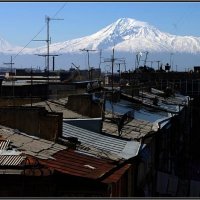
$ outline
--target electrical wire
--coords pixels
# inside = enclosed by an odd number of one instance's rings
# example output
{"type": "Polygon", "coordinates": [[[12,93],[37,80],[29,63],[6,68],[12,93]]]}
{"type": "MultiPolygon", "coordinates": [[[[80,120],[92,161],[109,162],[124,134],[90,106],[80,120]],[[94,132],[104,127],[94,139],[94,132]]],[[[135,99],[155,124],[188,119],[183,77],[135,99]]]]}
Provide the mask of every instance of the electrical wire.
{"type": "Polygon", "coordinates": [[[27,47],[39,34],[43,31],[46,26],[45,24],[38,33],[25,45],[14,57],[13,60],[27,47]]]}

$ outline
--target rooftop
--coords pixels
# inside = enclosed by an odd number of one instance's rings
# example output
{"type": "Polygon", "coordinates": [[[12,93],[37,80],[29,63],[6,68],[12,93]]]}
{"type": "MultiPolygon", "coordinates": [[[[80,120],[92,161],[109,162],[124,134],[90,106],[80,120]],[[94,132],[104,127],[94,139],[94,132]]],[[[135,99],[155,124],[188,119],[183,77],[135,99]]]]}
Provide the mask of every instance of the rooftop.
{"type": "Polygon", "coordinates": [[[57,152],[64,149],[67,149],[67,147],[50,141],[38,138],[37,137],[28,135],[17,130],[1,126],[0,127],[0,133],[1,137],[5,140],[9,140],[12,144],[12,146],[19,150],[20,150],[20,152],[26,155],[35,156],[33,157],[44,159],[48,159],[52,158],[53,159],[52,155],[57,152]]]}
{"type": "Polygon", "coordinates": [[[65,138],[71,138],[69,137],[78,138],[78,141],[81,142],[81,145],[88,148],[77,148],[82,152],[89,153],[114,160],[129,159],[133,157],[137,156],[139,150],[141,145],[141,143],[136,141],[129,141],[122,139],[114,137],[110,134],[106,135],[105,134],[97,133],[78,127],[71,125],[67,123],[63,122],[63,135],[61,135],[65,138]]]}
{"type": "Polygon", "coordinates": [[[66,108],[65,105],[67,102],[68,98],[61,98],[63,99],[55,100],[49,100],[36,103],[32,104],[35,106],[41,107],[45,107],[46,110],[50,112],[62,112],[63,114],[63,118],[73,119],[77,119],[77,118],[81,119],[88,118],[88,117],[81,115],[77,113],[66,108]]]}
{"type": "MultiPolygon", "coordinates": [[[[28,176],[47,176],[51,174],[54,170],[65,174],[93,179],[106,178],[105,183],[113,182],[113,177],[109,178],[110,174],[116,171],[116,173],[114,176],[115,180],[120,179],[122,171],[118,172],[119,164],[117,164],[112,160],[103,158],[100,156],[95,156],[88,153],[83,152],[78,149],[74,150],[63,145],[45,140],[27,135],[26,134],[10,128],[0,126],[0,168],[0,174],[24,174],[28,176]],[[39,163],[38,167],[34,168],[35,172],[30,168],[24,168],[26,164],[30,165],[30,163],[34,167],[36,163],[39,163]],[[12,166],[18,166],[18,168],[9,168],[12,166]]],[[[128,166],[124,165],[126,166],[121,169],[125,170],[128,166]]],[[[104,151],[102,148],[102,154],[104,151]]]]}

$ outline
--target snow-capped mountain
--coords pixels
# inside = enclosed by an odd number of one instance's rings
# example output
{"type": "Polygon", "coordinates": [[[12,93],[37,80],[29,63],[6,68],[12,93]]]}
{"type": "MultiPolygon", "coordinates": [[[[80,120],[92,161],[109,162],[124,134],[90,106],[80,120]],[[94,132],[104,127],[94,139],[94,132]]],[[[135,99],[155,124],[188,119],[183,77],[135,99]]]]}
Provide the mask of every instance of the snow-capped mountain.
{"type": "MultiPolygon", "coordinates": [[[[23,48],[24,47],[16,46],[15,46],[11,44],[6,40],[2,37],[0,37],[0,53],[11,54],[20,52],[23,48]]],[[[34,50],[32,49],[28,49],[27,47],[26,51],[30,51],[30,52],[34,50]]]]}
{"type": "MultiPolygon", "coordinates": [[[[87,49],[105,50],[109,50],[115,47],[119,51],[129,52],[131,51],[135,52],[139,51],[160,52],[164,52],[195,53],[193,54],[200,52],[200,37],[186,36],[178,36],[163,32],[145,22],[138,21],[134,19],[126,18],[121,18],[99,31],[89,36],[58,43],[55,43],[50,46],[50,51],[53,52],[67,53],[68,52],[80,52],[80,49],[86,48],[87,49]]],[[[26,52],[32,53],[30,52],[38,53],[42,53],[46,52],[46,46],[35,49],[26,52]]]]}
{"type": "MultiPolygon", "coordinates": [[[[148,51],[152,53],[155,52],[169,52],[190,53],[194,54],[200,52],[200,37],[186,36],[179,36],[159,31],[158,29],[150,25],[146,22],[137,21],[137,20],[129,18],[122,18],[107,26],[101,30],[91,35],[80,38],[52,44],[50,46],[50,53],[74,53],[79,52],[80,54],[80,49],[93,49],[98,50],[102,49],[103,51],[110,50],[114,47],[117,51],[128,52],[148,51]]],[[[10,48],[12,51],[18,53],[23,47],[14,47],[4,40],[0,38],[0,52],[7,53],[10,48]]],[[[22,54],[27,54],[46,53],[46,46],[36,48],[27,48],[23,49],[22,54]]]]}

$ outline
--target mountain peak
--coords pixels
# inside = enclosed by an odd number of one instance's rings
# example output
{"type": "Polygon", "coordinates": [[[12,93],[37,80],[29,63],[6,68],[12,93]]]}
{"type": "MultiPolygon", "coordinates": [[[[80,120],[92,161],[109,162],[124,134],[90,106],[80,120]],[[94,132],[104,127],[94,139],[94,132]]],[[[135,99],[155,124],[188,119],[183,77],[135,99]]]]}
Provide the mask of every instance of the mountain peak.
{"type": "MultiPolygon", "coordinates": [[[[70,52],[79,52],[79,54],[81,49],[85,48],[99,50],[97,49],[108,50],[113,49],[113,45],[118,51],[127,52],[134,51],[165,52],[183,52],[196,53],[200,52],[200,38],[189,36],[184,36],[170,35],[172,34],[162,32],[158,29],[151,25],[146,22],[140,21],[130,18],[123,17],[125,18],[121,18],[97,32],[91,35],[80,38],[75,39],[50,45],[50,52],[61,52],[65,53],[70,52]]],[[[34,49],[25,49],[24,52],[27,53],[41,53],[46,52],[46,47],[41,47],[34,49]]],[[[6,49],[10,49],[9,43],[3,40],[0,40],[0,50],[2,53],[6,49]]]]}
{"type": "Polygon", "coordinates": [[[139,21],[131,18],[120,18],[115,22],[101,30],[100,32],[96,32],[102,36],[109,35],[114,39],[116,38],[121,40],[121,41],[130,37],[137,37],[142,35],[145,36],[151,33],[151,35],[158,31],[156,28],[150,25],[146,22],[139,21]]]}
{"type": "Polygon", "coordinates": [[[118,19],[115,23],[116,24],[127,26],[132,27],[140,26],[141,27],[145,27],[149,26],[147,27],[151,26],[146,22],[139,21],[135,19],[131,18],[122,18],[118,19]]]}

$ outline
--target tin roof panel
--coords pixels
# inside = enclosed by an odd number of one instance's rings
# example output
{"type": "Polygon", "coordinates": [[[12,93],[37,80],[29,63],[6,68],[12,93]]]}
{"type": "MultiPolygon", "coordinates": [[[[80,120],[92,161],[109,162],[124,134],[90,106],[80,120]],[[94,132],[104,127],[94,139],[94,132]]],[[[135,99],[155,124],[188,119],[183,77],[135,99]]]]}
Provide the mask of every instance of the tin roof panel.
{"type": "Polygon", "coordinates": [[[0,150],[7,149],[9,145],[10,141],[11,140],[0,140],[0,150]]]}
{"type": "Polygon", "coordinates": [[[0,166],[17,166],[21,164],[25,159],[26,158],[25,156],[15,155],[0,155],[0,166]]]}
{"type": "Polygon", "coordinates": [[[86,144],[87,145],[105,152],[105,153],[108,152],[112,154],[115,154],[119,156],[123,159],[129,159],[129,158],[137,156],[138,150],[140,147],[140,143],[135,141],[129,141],[118,138],[111,136],[106,135],[97,133],[68,124],[65,122],[63,122],[63,137],[67,138],[68,137],[73,137],[78,138],[82,145],[86,144]],[[129,149],[127,152],[126,146],[129,145],[129,149]]]}
{"type": "Polygon", "coordinates": [[[101,177],[111,170],[115,168],[117,166],[105,159],[101,159],[86,155],[80,153],[70,149],[67,150],[64,150],[56,153],[53,157],[56,159],[54,160],[50,159],[46,160],[40,160],[41,163],[60,172],[71,175],[96,179],[101,177]]]}
{"type": "MultiPolygon", "coordinates": [[[[42,139],[36,138],[25,134],[18,131],[17,133],[12,129],[5,127],[1,126],[0,129],[0,135],[1,135],[3,139],[8,138],[12,144],[12,146],[17,147],[22,153],[36,157],[44,159],[52,158],[51,156],[57,152],[67,148],[66,146],[62,145],[49,141],[42,139]]],[[[16,155],[16,152],[6,151],[6,155],[16,155]]],[[[4,147],[6,143],[5,142],[1,142],[0,145],[1,148],[5,148],[4,147]]]]}

